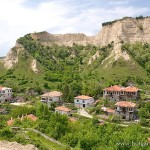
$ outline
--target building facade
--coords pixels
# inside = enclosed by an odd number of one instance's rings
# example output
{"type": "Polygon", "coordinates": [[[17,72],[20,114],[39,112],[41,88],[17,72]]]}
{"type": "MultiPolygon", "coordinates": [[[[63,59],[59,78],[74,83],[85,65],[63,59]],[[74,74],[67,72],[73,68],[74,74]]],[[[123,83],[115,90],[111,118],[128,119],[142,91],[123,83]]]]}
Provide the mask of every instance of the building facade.
{"type": "Polygon", "coordinates": [[[5,87],[1,87],[0,85],[0,103],[3,103],[11,100],[12,98],[12,88],[5,87]]]}
{"type": "Polygon", "coordinates": [[[43,94],[42,96],[41,94],[41,102],[48,103],[55,102],[59,102],[57,103],[62,102],[62,93],[58,91],[51,91],[51,92],[43,94]]]}
{"type": "Polygon", "coordinates": [[[122,101],[118,102],[115,104],[116,108],[116,114],[120,116],[122,118],[120,119],[130,120],[134,120],[136,117],[135,113],[136,111],[136,104],[131,102],[125,101],[122,101]]]}
{"type": "Polygon", "coordinates": [[[103,89],[103,98],[106,99],[107,99],[111,101],[121,101],[134,100],[138,100],[139,96],[139,90],[138,88],[133,86],[123,87],[116,85],[103,89]]]}
{"type": "Polygon", "coordinates": [[[55,112],[56,112],[63,115],[64,114],[68,116],[72,115],[71,114],[71,109],[68,108],[64,106],[60,106],[55,108],[55,112]]]}
{"type": "Polygon", "coordinates": [[[94,103],[94,98],[89,96],[83,95],[81,95],[74,98],[74,103],[76,107],[81,108],[85,108],[93,105],[94,103]]]}

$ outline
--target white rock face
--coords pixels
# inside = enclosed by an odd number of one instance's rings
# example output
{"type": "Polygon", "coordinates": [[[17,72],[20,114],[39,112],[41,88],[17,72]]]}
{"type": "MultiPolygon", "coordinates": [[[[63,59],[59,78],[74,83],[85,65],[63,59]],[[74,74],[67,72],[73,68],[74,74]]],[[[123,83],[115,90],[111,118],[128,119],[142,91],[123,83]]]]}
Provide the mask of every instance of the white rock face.
{"type": "Polygon", "coordinates": [[[122,41],[126,42],[130,42],[132,43],[137,41],[140,42],[146,42],[150,43],[150,18],[146,18],[138,20],[133,18],[124,18],[126,19],[119,20],[114,23],[111,25],[106,26],[102,27],[102,29],[95,37],[95,38],[93,42],[96,45],[100,44],[102,45],[106,45],[112,42],[113,41],[114,43],[122,41]]]}
{"type": "Polygon", "coordinates": [[[32,68],[33,72],[38,73],[39,71],[37,68],[37,64],[36,59],[33,59],[31,65],[31,70],[32,68]]]}
{"type": "MultiPolygon", "coordinates": [[[[129,42],[133,43],[137,41],[140,42],[145,42],[150,43],[150,18],[145,18],[137,20],[138,19],[130,18],[126,18],[119,20],[110,25],[104,26],[103,25],[102,29],[97,35],[93,36],[87,36],[84,34],[79,33],[77,34],[50,34],[46,32],[34,33],[31,34],[32,38],[35,39],[39,40],[43,45],[51,45],[55,43],[55,44],[69,46],[73,46],[74,42],[76,44],[83,45],[92,44],[96,46],[105,46],[113,42],[114,44],[114,48],[109,57],[109,58],[113,56],[116,60],[121,57],[122,57],[126,60],[130,59],[128,54],[126,52],[122,52],[121,49],[121,42],[129,42]]],[[[4,64],[5,68],[11,68],[12,66],[18,62],[18,57],[19,51],[20,51],[24,48],[20,45],[15,44],[17,48],[15,52],[14,52],[13,48],[11,49],[6,58],[4,64]]],[[[92,64],[92,60],[89,60],[88,64],[92,64]]],[[[32,66],[35,66],[35,62],[34,65],[32,66]]],[[[35,68],[37,67],[32,67],[35,68]]]]}
{"type": "Polygon", "coordinates": [[[9,51],[5,59],[4,60],[4,67],[8,69],[12,68],[14,64],[15,65],[18,61],[20,51],[24,50],[23,46],[17,43],[16,42],[16,46],[9,51]]]}
{"type": "Polygon", "coordinates": [[[1,141],[0,142],[0,150],[38,150],[35,146],[30,144],[26,145],[22,145],[16,142],[1,141]]]}

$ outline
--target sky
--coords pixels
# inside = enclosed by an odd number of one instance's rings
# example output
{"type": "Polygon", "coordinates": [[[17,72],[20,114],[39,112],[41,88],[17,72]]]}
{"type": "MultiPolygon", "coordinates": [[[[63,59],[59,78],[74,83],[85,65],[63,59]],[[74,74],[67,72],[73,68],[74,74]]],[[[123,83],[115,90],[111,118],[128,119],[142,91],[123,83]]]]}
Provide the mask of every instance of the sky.
{"type": "Polygon", "coordinates": [[[141,15],[146,16],[150,15],[150,0],[1,0],[0,3],[0,57],[5,56],[12,47],[15,46],[15,42],[18,38],[23,36],[29,33],[44,31],[51,33],[59,34],[70,33],[83,33],[87,35],[94,35],[98,33],[101,29],[101,24],[104,22],[111,21],[116,19],[120,19],[126,16],[133,17],[139,16],[141,15]]]}

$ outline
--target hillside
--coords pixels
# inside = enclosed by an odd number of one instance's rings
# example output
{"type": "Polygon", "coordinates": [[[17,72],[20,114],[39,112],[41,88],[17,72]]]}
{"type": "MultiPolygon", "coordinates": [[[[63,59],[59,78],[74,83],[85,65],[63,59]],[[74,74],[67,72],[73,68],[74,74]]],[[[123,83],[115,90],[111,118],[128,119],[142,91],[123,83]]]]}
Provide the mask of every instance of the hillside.
{"type": "Polygon", "coordinates": [[[0,141],[0,146],[1,150],[11,150],[9,149],[14,150],[18,149],[21,150],[28,150],[26,149],[31,150],[38,150],[35,146],[30,144],[26,145],[25,146],[20,144],[16,142],[1,141],[0,141]]]}
{"type": "Polygon", "coordinates": [[[134,84],[146,89],[150,89],[149,83],[150,75],[149,62],[150,64],[150,44],[150,18],[132,18],[128,17],[112,22],[104,23],[101,31],[97,35],[89,37],[83,34],[66,34],[62,35],[58,34],[51,34],[46,32],[34,33],[28,34],[18,39],[15,46],[9,52],[4,62],[4,65],[1,65],[0,84],[8,85],[19,91],[28,91],[31,89],[37,90],[38,92],[44,89],[58,89],[68,93],[68,99],[71,99],[75,95],[80,93],[85,94],[93,95],[97,98],[102,88],[114,84],[120,84],[124,85],[129,84],[134,84]],[[145,55],[141,54],[145,51],[145,55]]]}

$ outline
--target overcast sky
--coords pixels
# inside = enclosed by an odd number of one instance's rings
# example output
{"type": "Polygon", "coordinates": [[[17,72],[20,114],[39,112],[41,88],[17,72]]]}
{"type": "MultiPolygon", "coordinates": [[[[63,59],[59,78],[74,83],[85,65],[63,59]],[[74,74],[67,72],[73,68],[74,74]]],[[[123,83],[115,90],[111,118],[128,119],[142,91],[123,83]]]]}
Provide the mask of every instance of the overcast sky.
{"type": "Polygon", "coordinates": [[[102,22],[110,21],[116,19],[123,18],[121,17],[129,16],[133,17],[141,15],[146,16],[150,15],[150,0],[1,0],[0,3],[0,56],[4,56],[8,53],[9,49],[15,45],[15,41],[20,37],[28,33],[43,31],[47,31],[50,33],[84,33],[87,35],[95,35],[99,30],[100,32],[102,22]]]}

